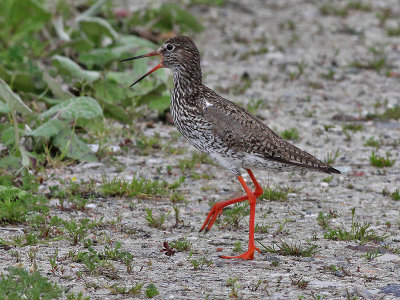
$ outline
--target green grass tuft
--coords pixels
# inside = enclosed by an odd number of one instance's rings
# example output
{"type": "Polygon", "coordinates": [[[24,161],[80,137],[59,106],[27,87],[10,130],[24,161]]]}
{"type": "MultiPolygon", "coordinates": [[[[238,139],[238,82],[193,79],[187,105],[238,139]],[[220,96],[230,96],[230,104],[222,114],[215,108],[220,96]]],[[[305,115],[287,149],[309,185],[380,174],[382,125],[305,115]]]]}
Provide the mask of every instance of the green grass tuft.
{"type": "Polygon", "coordinates": [[[287,129],[281,132],[280,134],[282,138],[287,140],[291,140],[295,141],[299,139],[299,133],[297,128],[293,127],[288,129],[287,129]]]}
{"type": "Polygon", "coordinates": [[[386,158],[383,157],[375,154],[375,152],[373,151],[371,156],[370,157],[370,162],[372,166],[379,168],[388,167],[392,167],[396,161],[395,159],[392,160],[388,157],[390,156],[387,152],[386,157],[386,158]]]}
{"type": "Polygon", "coordinates": [[[374,119],[383,120],[400,120],[400,106],[394,106],[393,108],[389,108],[384,111],[384,112],[380,114],[376,113],[371,113],[366,116],[366,120],[376,120],[374,119]]]}
{"type": "Polygon", "coordinates": [[[385,236],[379,236],[374,230],[369,228],[372,225],[369,223],[364,223],[362,224],[354,221],[355,211],[354,207],[352,210],[352,220],[351,229],[352,230],[348,231],[344,228],[330,228],[328,224],[326,227],[327,231],[324,234],[324,238],[331,240],[352,241],[357,241],[361,243],[361,244],[365,243],[369,241],[383,241],[385,238],[385,236]]]}
{"type": "Polygon", "coordinates": [[[391,193],[391,198],[395,201],[400,201],[400,193],[399,189],[396,189],[395,192],[391,193]]]}
{"type": "Polygon", "coordinates": [[[259,241],[258,243],[262,246],[263,250],[269,253],[277,254],[285,256],[286,256],[309,257],[313,255],[317,252],[316,248],[318,247],[317,245],[313,245],[303,246],[299,244],[290,244],[282,241],[278,244],[277,242],[273,242],[271,247],[266,246],[262,244],[259,241]]]}
{"type": "Polygon", "coordinates": [[[383,143],[382,142],[382,141],[375,140],[374,137],[371,137],[365,142],[364,146],[373,147],[377,148],[381,147],[383,143]]]}
{"type": "Polygon", "coordinates": [[[391,27],[386,29],[386,32],[388,36],[399,36],[400,34],[400,22],[399,24],[398,22],[397,27],[391,27]]]}
{"type": "Polygon", "coordinates": [[[142,177],[138,177],[135,175],[131,181],[127,181],[126,179],[122,178],[117,178],[111,179],[103,175],[103,181],[101,187],[101,193],[105,196],[120,196],[131,197],[135,196],[143,198],[158,196],[166,194],[165,184],[157,181],[153,181],[142,177]]]}
{"type": "Polygon", "coordinates": [[[259,198],[259,199],[263,199],[271,201],[278,201],[283,202],[287,200],[287,195],[294,190],[290,188],[286,188],[276,187],[275,188],[269,187],[271,188],[265,188],[263,189],[263,193],[259,198]]]}
{"type": "Polygon", "coordinates": [[[179,252],[186,251],[190,249],[191,243],[185,238],[180,238],[171,242],[169,242],[169,246],[172,248],[176,249],[179,252]]]}
{"type": "Polygon", "coordinates": [[[349,130],[354,132],[361,131],[363,128],[364,127],[360,124],[347,124],[342,127],[342,128],[344,131],[349,130]]]}
{"type": "Polygon", "coordinates": [[[336,160],[341,154],[338,148],[335,153],[328,151],[328,152],[324,160],[325,163],[329,166],[330,166],[334,164],[336,160]]]}
{"type": "Polygon", "coordinates": [[[164,223],[167,217],[170,215],[171,211],[170,210],[167,214],[161,213],[158,217],[154,216],[152,210],[148,208],[146,208],[146,216],[145,218],[148,223],[149,226],[152,227],[158,228],[161,227],[164,223]]]}
{"type": "Polygon", "coordinates": [[[236,229],[238,229],[241,221],[247,216],[250,214],[249,205],[248,201],[243,203],[238,203],[223,210],[223,219],[217,223],[223,227],[230,227],[236,229]]]}
{"type": "Polygon", "coordinates": [[[320,6],[319,10],[322,15],[330,15],[344,17],[342,18],[347,17],[348,13],[348,9],[345,7],[337,7],[333,5],[327,4],[324,5],[320,6]]]}

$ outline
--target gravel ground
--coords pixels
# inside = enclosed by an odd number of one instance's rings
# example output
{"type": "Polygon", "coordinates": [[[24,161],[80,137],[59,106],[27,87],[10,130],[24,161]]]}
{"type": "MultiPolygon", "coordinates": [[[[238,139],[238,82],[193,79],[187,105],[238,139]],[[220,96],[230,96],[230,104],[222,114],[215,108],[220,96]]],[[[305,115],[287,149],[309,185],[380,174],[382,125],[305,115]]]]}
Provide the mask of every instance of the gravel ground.
{"type": "MultiPolygon", "coordinates": [[[[197,233],[210,208],[209,202],[225,200],[243,193],[237,180],[226,171],[216,166],[204,164],[194,166],[195,174],[209,174],[208,179],[191,178],[190,173],[179,189],[186,201],[178,203],[181,221],[176,228],[171,199],[105,198],[97,197],[90,201],[89,209],[84,211],[58,210],[56,200],[52,201],[52,213],[65,219],[100,218],[113,224],[90,234],[99,243],[94,247],[98,252],[120,240],[123,249],[133,254],[133,268],[130,275],[123,264],[115,262],[113,271],[89,274],[83,265],[68,258],[69,251],[84,251],[83,245],[73,246],[67,240],[12,249],[19,253],[19,263],[29,269],[32,265],[27,252],[35,251],[37,264],[41,273],[74,292],[82,291],[93,299],[112,299],[145,298],[144,288],[153,282],[160,294],[155,299],[223,299],[228,298],[265,299],[394,299],[400,296],[400,229],[399,202],[392,199],[389,194],[400,188],[399,154],[400,124],[398,120],[378,119],[368,120],[367,114],[379,114],[400,104],[400,54],[398,49],[400,36],[387,36],[385,28],[397,26],[398,17],[389,18],[382,28],[376,15],[385,8],[391,8],[394,16],[400,16],[399,1],[368,1],[371,10],[349,9],[347,17],[320,14],[324,4],[342,8],[347,2],[288,0],[284,1],[227,1],[223,7],[195,6],[191,10],[205,26],[206,30],[194,37],[202,55],[204,82],[225,97],[246,106],[258,103],[256,115],[277,132],[293,127],[298,128],[299,136],[296,145],[322,159],[339,149],[340,155],[333,164],[343,172],[325,183],[326,174],[312,173],[271,173],[256,170],[255,175],[263,186],[291,188],[286,201],[261,200],[257,203],[256,224],[263,225],[266,231],[256,233],[256,239],[267,247],[284,242],[306,248],[308,243],[317,246],[315,254],[309,257],[286,256],[264,252],[256,255],[254,261],[223,260],[218,255],[230,255],[238,240],[246,250],[248,235],[248,216],[240,222],[239,227],[215,225],[207,235],[197,233]],[[330,227],[350,230],[352,222],[351,208],[355,208],[354,221],[371,223],[370,228],[385,239],[379,242],[336,241],[324,238],[324,231],[317,221],[318,213],[331,214],[330,227]],[[168,257],[161,251],[163,242],[170,242],[185,237],[191,244],[190,249],[168,257]],[[163,225],[158,228],[150,227],[145,219],[145,208],[151,209],[155,215],[172,211],[163,225]],[[145,284],[140,295],[113,295],[109,287],[115,285],[131,287],[139,283],[145,284]],[[392,167],[376,168],[369,163],[372,151],[383,157],[388,152],[396,162],[392,167]],[[383,66],[380,70],[351,67],[357,62],[368,64],[383,57],[390,70],[383,66]],[[49,259],[57,249],[64,272],[52,272],[49,259]],[[377,148],[364,145],[371,136],[382,144],[377,148]],[[362,125],[360,131],[342,130],[348,124],[362,125]],[[379,255],[371,260],[366,256],[379,250],[379,255]]],[[[102,175],[131,179],[136,174],[154,179],[164,179],[170,182],[177,181],[183,172],[177,167],[179,159],[190,158],[194,149],[180,136],[172,125],[163,123],[149,115],[147,119],[134,124],[149,136],[159,133],[163,141],[188,150],[184,154],[172,155],[160,150],[153,151],[149,156],[142,156],[134,146],[124,152],[117,146],[123,139],[120,132],[128,130],[116,124],[110,124],[118,134],[114,139],[115,153],[99,163],[81,164],[59,170],[48,170],[53,179],[42,185],[43,192],[59,179],[85,181],[89,178],[101,181],[102,175]]],[[[0,272],[8,265],[16,263],[15,254],[5,251],[0,262],[0,272]]],[[[4,238],[19,233],[1,228],[0,237],[4,238]]]]}

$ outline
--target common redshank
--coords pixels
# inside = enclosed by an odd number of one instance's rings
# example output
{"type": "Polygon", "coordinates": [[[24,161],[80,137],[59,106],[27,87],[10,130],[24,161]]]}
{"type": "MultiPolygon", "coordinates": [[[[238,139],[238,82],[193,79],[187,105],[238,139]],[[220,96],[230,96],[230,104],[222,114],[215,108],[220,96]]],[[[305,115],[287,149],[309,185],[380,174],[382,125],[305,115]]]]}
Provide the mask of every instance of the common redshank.
{"type": "Polygon", "coordinates": [[[127,61],[145,57],[160,56],[161,62],[147,73],[134,82],[131,87],[159,68],[172,68],[174,85],[171,98],[171,112],[174,123],[179,131],[193,146],[209,155],[211,159],[234,174],[247,194],[240,197],[217,203],[213,206],[200,230],[209,231],[225,206],[248,200],[250,205],[248,250],[243,254],[236,256],[220,256],[224,258],[239,258],[249,260],[254,259],[254,251],[261,251],[255,246],[254,234],[256,199],[264,192],[250,169],[259,169],[277,171],[285,171],[304,170],[331,173],[340,173],[339,171],[329,166],[308,153],[301,150],[280,137],[255,116],[236,104],[220,96],[202,83],[202,75],[199,52],[194,42],[188,37],[180,35],[167,40],[157,51],[142,55],[122,60],[127,61]],[[254,192],[250,189],[241,175],[242,168],[247,171],[255,187],[254,192]]]}

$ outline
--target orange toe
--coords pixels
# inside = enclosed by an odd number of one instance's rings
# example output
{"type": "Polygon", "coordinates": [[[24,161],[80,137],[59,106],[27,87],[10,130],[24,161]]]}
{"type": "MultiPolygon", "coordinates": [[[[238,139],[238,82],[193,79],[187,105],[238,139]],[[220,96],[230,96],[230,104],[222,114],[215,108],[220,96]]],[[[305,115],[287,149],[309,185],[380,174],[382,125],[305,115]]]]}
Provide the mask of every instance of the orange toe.
{"type": "Polygon", "coordinates": [[[203,231],[205,228],[205,232],[208,232],[211,228],[218,217],[221,215],[223,207],[218,203],[216,203],[212,208],[208,214],[206,219],[201,228],[200,231],[203,231]]]}
{"type": "Polygon", "coordinates": [[[253,260],[254,258],[254,250],[256,249],[251,249],[246,252],[240,255],[236,256],[220,256],[220,258],[229,259],[233,259],[237,258],[245,260],[253,260]]]}

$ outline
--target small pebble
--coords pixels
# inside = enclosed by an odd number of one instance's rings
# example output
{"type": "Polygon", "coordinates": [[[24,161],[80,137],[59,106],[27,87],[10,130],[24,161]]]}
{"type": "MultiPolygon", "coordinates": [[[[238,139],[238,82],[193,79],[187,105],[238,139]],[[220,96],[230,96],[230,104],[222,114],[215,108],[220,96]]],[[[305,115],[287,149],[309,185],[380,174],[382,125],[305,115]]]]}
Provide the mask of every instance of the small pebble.
{"type": "Polygon", "coordinates": [[[344,275],[342,271],[338,270],[336,271],[335,271],[334,275],[338,277],[344,277],[344,275]]]}
{"type": "Polygon", "coordinates": [[[320,185],[321,187],[325,188],[329,187],[329,183],[325,182],[321,182],[320,185]]]}

